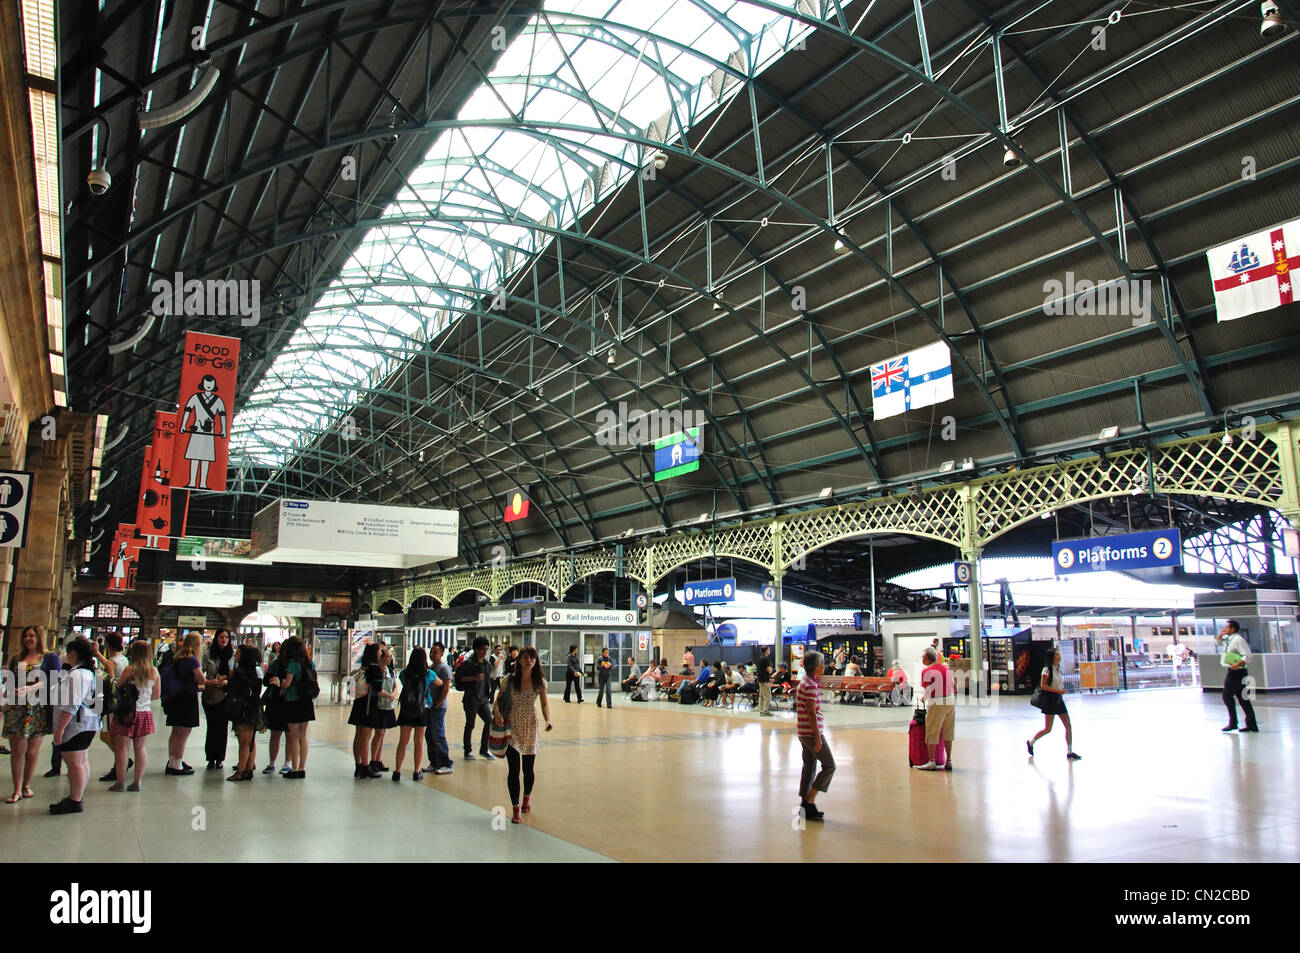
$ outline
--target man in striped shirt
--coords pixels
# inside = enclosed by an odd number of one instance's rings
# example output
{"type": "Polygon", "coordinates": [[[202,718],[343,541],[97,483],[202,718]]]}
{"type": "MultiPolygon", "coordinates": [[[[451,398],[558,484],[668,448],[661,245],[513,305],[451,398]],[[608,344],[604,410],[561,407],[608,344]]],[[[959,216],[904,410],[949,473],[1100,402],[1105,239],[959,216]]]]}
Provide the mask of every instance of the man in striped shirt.
{"type": "Polygon", "coordinates": [[[800,788],[801,810],[807,821],[824,821],[824,813],[814,806],[817,793],[826,791],[835,770],[835,763],[823,732],[823,722],[820,707],[820,686],[818,680],[824,669],[824,660],[821,652],[811,651],[804,655],[804,672],[796,692],[795,703],[798,716],[797,736],[802,748],[802,771],[800,788]],[[817,772],[818,761],[821,768],[817,772]]]}

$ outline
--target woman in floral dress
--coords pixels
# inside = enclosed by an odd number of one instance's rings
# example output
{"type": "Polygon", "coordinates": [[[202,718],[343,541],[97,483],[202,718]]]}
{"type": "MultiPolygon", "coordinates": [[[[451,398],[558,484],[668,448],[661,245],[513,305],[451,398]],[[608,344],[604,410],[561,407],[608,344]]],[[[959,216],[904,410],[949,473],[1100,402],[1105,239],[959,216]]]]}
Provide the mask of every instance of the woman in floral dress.
{"type": "Polygon", "coordinates": [[[39,759],[43,737],[53,732],[50,714],[50,689],[56,686],[57,672],[62,668],[58,654],[46,651],[46,634],[43,626],[27,626],[22,631],[17,652],[9,659],[7,667],[13,673],[14,699],[5,699],[4,733],[8,738],[11,751],[11,766],[14,792],[4,803],[14,804],[25,798],[34,797],[30,785],[39,759]]]}
{"type": "Polygon", "coordinates": [[[511,737],[506,753],[508,765],[508,785],[513,811],[512,823],[521,823],[521,814],[531,811],[530,797],[534,782],[534,767],[539,745],[539,729],[535,705],[540,698],[546,732],[552,730],[546,684],[541,672],[538,655],[534,647],[526,646],[521,650],[505,691],[498,694],[493,707],[494,723],[500,727],[509,722],[511,737]],[[523,799],[520,805],[520,777],[521,767],[523,776],[523,799]]]}

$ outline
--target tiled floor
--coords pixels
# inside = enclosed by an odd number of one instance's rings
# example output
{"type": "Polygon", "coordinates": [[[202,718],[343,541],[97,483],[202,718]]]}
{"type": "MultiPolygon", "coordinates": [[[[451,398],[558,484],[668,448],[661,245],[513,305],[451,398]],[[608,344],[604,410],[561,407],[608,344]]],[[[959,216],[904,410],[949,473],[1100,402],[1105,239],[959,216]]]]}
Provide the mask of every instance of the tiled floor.
{"type": "MultiPolygon", "coordinates": [[[[756,714],[619,701],[613,711],[551,699],[555,731],[542,742],[533,812],[517,827],[492,810],[508,808],[504,763],[463,763],[458,753],[462,716],[454,703],[448,719],[457,771],[422,781],[352,780],[349,730],[342,708],[325,707],[313,728],[308,780],[292,782],[259,774],[252,784],[226,784],[216,772],[178,779],[162,776],[164,737],[154,738],[150,773],[140,794],[111,794],[92,781],[83,816],[47,816],[46,805],[66,793],[66,781],[36,780],[37,798],[0,807],[0,855],[7,860],[89,861],[386,860],[763,860],[1293,861],[1300,856],[1300,806],[1295,799],[1300,712],[1289,695],[1258,701],[1262,731],[1253,735],[1219,733],[1226,716],[1217,696],[1176,689],[1069,699],[1081,762],[1066,762],[1061,725],[1028,758],[1023,742],[1043,721],[1022,699],[1008,699],[992,709],[959,709],[954,773],[920,773],[906,766],[906,710],[826,704],[828,734],[839,767],[830,791],[819,802],[829,820],[801,829],[795,810],[800,761],[790,713],[762,720],[756,714]]],[[[202,768],[201,729],[192,736],[186,759],[202,768]]],[[[92,773],[96,777],[108,767],[107,749],[92,747],[92,773]]]]}

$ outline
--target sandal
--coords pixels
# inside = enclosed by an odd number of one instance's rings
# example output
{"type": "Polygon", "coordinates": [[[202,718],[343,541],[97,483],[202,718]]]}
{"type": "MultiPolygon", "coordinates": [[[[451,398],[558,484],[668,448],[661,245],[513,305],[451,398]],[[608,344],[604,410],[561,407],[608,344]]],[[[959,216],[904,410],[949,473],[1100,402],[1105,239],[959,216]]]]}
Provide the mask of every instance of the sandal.
{"type": "Polygon", "coordinates": [[[5,799],[4,803],[11,804],[16,804],[22,799],[22,795],[20,793],[16,793],[5,799]]]}
{"type": "Polygon", "coordinates": [[[26,799],[34,797],[34,794],[29,787],[25,787],[22,792],[22,798],[26,799]]]}

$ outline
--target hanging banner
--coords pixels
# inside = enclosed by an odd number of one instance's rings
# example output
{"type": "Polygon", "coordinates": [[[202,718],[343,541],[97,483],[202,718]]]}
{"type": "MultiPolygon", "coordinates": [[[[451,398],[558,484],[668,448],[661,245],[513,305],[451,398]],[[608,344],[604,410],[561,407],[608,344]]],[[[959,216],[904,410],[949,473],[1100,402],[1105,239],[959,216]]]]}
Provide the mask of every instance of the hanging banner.
{"type": "Polygon", "coordinates": [[[110,553],[108,592],[119,592],[134,591],[139,555],[144,540],[136,538],[136,527],[131,524],[119,524],[110,553]]]}
{"type": "Polygon", "coordinates": [[[137,501],[137,516],[136,525],[144,539],[143,549],[170,550],[170,537],[184,536],[188,499],[188,492],[183,490],[172,490],[168,484],[159,479],[163,472],[158,456],[152,446],[146,448],[142,469],[141,486],[137,501]]]}
{"type": "Polygon", "coordinates": [[[182,361],[177,434],[172,460],[172,483],[173,487],[221,492],[226,492],[229,449],[230,423],[233,417],[240,341],[234,338],[187,331],[182,361]]]}

